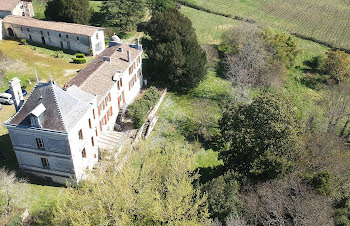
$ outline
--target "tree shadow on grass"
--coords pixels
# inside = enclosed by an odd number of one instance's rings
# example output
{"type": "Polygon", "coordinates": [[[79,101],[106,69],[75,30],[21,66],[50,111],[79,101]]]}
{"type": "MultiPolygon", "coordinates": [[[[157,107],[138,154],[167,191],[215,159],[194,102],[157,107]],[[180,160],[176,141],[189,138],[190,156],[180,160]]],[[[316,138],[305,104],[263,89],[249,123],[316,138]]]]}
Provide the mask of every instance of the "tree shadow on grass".
{"type": "Polygon", "coordinates": [[[43,185],[49,186],[62,187],[63,185],[48,181],[47,181],[43,178],[38,177],[24,172],[19,169],[19,167],[15,153],[12,146],[11,140],[9,134],[5,134],[5,135],[0,136],[0,168],[4,168],[10,171],[12,171],[16,172],[17,177],[26,179],[30,184],[43,185]]]}

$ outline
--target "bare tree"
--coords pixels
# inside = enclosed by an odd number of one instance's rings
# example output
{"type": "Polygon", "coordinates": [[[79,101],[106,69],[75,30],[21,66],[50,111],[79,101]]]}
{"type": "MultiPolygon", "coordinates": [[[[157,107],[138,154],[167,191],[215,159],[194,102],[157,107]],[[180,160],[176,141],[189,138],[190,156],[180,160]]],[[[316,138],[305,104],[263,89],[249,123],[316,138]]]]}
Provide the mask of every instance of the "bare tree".
{"type": "Polygon", "coordinates": [[[1,168],[0,171],[0,191],[3,195],[6,201],[3,212],[0,208],[0,213],[6,218],[11,212],[12,207],[20,202],[23,196],[22,193],[23,193],[25,189],[22,185],[20,184],[25,182],[25,180],[16,178],[16,176],[14,172],[10,172],[3,168],[1,168]]]}
{"type": "MultiPolygon", "coordinates": [[[[350,112],[350,90],[348,82],[344,82],[340,84],[333,86],[330,90],[326,91],[325,95],[325,99],[321,102],[324,107],[325,111],[324,116],[328,119],[327,132],[330,133],[336,133],[337,127],[342,119],[347,118],[349,122],[350,112]]],[[[344,135],[346,127],[349,123],[348,121],[344,126],[343,130],[340,135],[344,135]]]]}
{"type": "Polygon", "coordinates": [[[241,199],[244,206],[243,216],[247,220],[249,225],[307,225],[309,226],[334,225],[332,204],[331,200],[323,196],[319,195],[305,184],[296,176],[292,176],[289,178],[281,179],[250,186],[242,192],[241,199]]]}
{"type": "Polygon", "coordinates": [[[269,52],[263,40],[259,36],[257,30],[250,27],[247,28],[240,28],[236,30],[232,30],[230,33],[231,35],[226,42],[231,42],[230,45],[235,46],[235,50],[232,54],[228,54],[225,58],[224,62],[226,66],[226,76],[233,84],[241,88],[244,95],[247,89],[254,88],[268,88],[272,86],[279,86],[282,82],[282,75],[284,75],[285,68],[284,64],[273,58],[273,54],[269,52]]]}

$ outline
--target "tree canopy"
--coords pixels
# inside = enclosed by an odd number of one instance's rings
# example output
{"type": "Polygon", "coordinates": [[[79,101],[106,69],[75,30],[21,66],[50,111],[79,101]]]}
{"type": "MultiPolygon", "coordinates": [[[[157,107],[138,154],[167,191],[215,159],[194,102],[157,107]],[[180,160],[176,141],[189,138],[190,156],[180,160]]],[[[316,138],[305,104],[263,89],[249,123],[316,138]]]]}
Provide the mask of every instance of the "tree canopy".
{"type": "Polygon", "coordinates": [[[47,3],[45,11],[45,16],[47,19],[66,22],[82,24],[89,24],[92,13],[91,12],[88,0],[51,0],[47,3]]]}
{"type": "Polygon", "coordinates": [[[151,10],[153,14],[165,11],[166,10],[169,8],[175,8],[175,2],[172,0],[148,0],[148,6],[151,10]]]}
{"type": "Polygon", "coordinates": [[[297,148],[298,120],[294,105],[287,99],[278,94],[273,94],[263,93],[254,98],[252,103],[248,104],[238,102],[232,102],[228,104],[219,123],[223,139],[228,146],[227,150],[223,151],[220,155],[224,162],[226,168],[235,170],[237,172],[249,177],[260,180],[273,179],[291,170],[293,162],[293,154],[297,148]]]}
{"type": "Polygon", "coordinates": [[[198,85],[201,80],[203,80],[206,72],[205,68],[206,62],[206,52],[198,45],[197,37],[193,28],[190,20],[179,12],[178,10],[171,8],[153,17],[147,26],[145,33],[151,38],[143,40],[144,50],[148,57],[147,73],[152,81],[160,82],[172,88],[179,89],[183,89],[192,88],[198,85]]]}
{"type": "Polygon", "coordinates": [[[193,167],[195,159],[188,147],[169,146],[167,149],[156,148],[151,150],[141,149],[137,151],[133,150],[133,154],[129,156],[126,163],[116,171],[116,167],[112,162],[110,166],[104,162],[105,168],[97,170],[91,177],[79,185],[77,189],[71,188],[67,191],[67,197],[61,200],[55,209],[53,223],[55,225],[160,225],[164,224],[181,225],[201,225],[206,221],[209,216],[207,209],[205,205],[206,197],[201,195],[199,189],[194,187],[193,183],[198,176],[193,167]]]}
{"type": "Polygon", "coordinates": [[[349,68],[350,64],[349,55],[344,52],[345,51],[333,50],[329,50],[327,53],[327,58],[325,59],[324,66],[324,72],[328,74],[338,83],[342,81],[347,73],[349,73],[349,68]]]}
{"type": "Polygon", "coordinates": [[[140,22],[144,15],[144,10],[145,4],[143,0],[111,0],[107,1],[103,1],[100,7],[100,11],[102,22],[103,25],[109,27],[114,27],[120,29],[120,31],[129,31],[135,29],[138,23],[140,22]]]}

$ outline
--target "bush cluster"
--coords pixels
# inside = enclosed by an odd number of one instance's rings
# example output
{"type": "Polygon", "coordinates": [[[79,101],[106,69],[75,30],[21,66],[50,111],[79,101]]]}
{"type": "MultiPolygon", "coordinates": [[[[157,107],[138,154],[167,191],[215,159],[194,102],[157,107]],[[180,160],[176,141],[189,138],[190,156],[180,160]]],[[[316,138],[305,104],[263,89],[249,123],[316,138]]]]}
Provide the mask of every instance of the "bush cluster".
{"type": "Polygon", "coordinates": [[[27,40],[25,39],[21,39],[20,42],[22,45],[27,45],[27,40]]]}
{"type": "Polygon", "coordinates": [[[132,104],[128,107],[128,114],[129,116],[132,120],[135,128],[139,128],[142,126],[149,111],[156,103],[160,97],[160,94],[156,87],[155,89],[153,86],[148,89],[145,92],[142,98],[137,100],[132,104]]]}
{"type": "Polygon", "coordinates": [[[83,64],[87,62],[86,57],[85,59],[85,54],[81,53],[76,53],[74,58],[73,59],[73,63],[79,64],[83,64]]]}

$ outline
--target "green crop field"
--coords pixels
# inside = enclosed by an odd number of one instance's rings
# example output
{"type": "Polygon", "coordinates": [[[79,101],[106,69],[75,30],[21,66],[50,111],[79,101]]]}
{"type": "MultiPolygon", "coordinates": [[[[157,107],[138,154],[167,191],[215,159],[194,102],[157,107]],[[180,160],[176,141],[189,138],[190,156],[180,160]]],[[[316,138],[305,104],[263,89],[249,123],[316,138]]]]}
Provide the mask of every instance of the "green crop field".
{"type": "Polygon", "coordinates": [[[209,1],[205,0],[184,0],[187,2],[211,11],[231,15],[232,17],[237,16],[247,19],[255,20],[259,24],[265,26],[269,26],[289,32],[308,36],[335,46],[350,49],[350,0],[325,0],[321,1],[305,0],[213,0],[209,1]]]}

